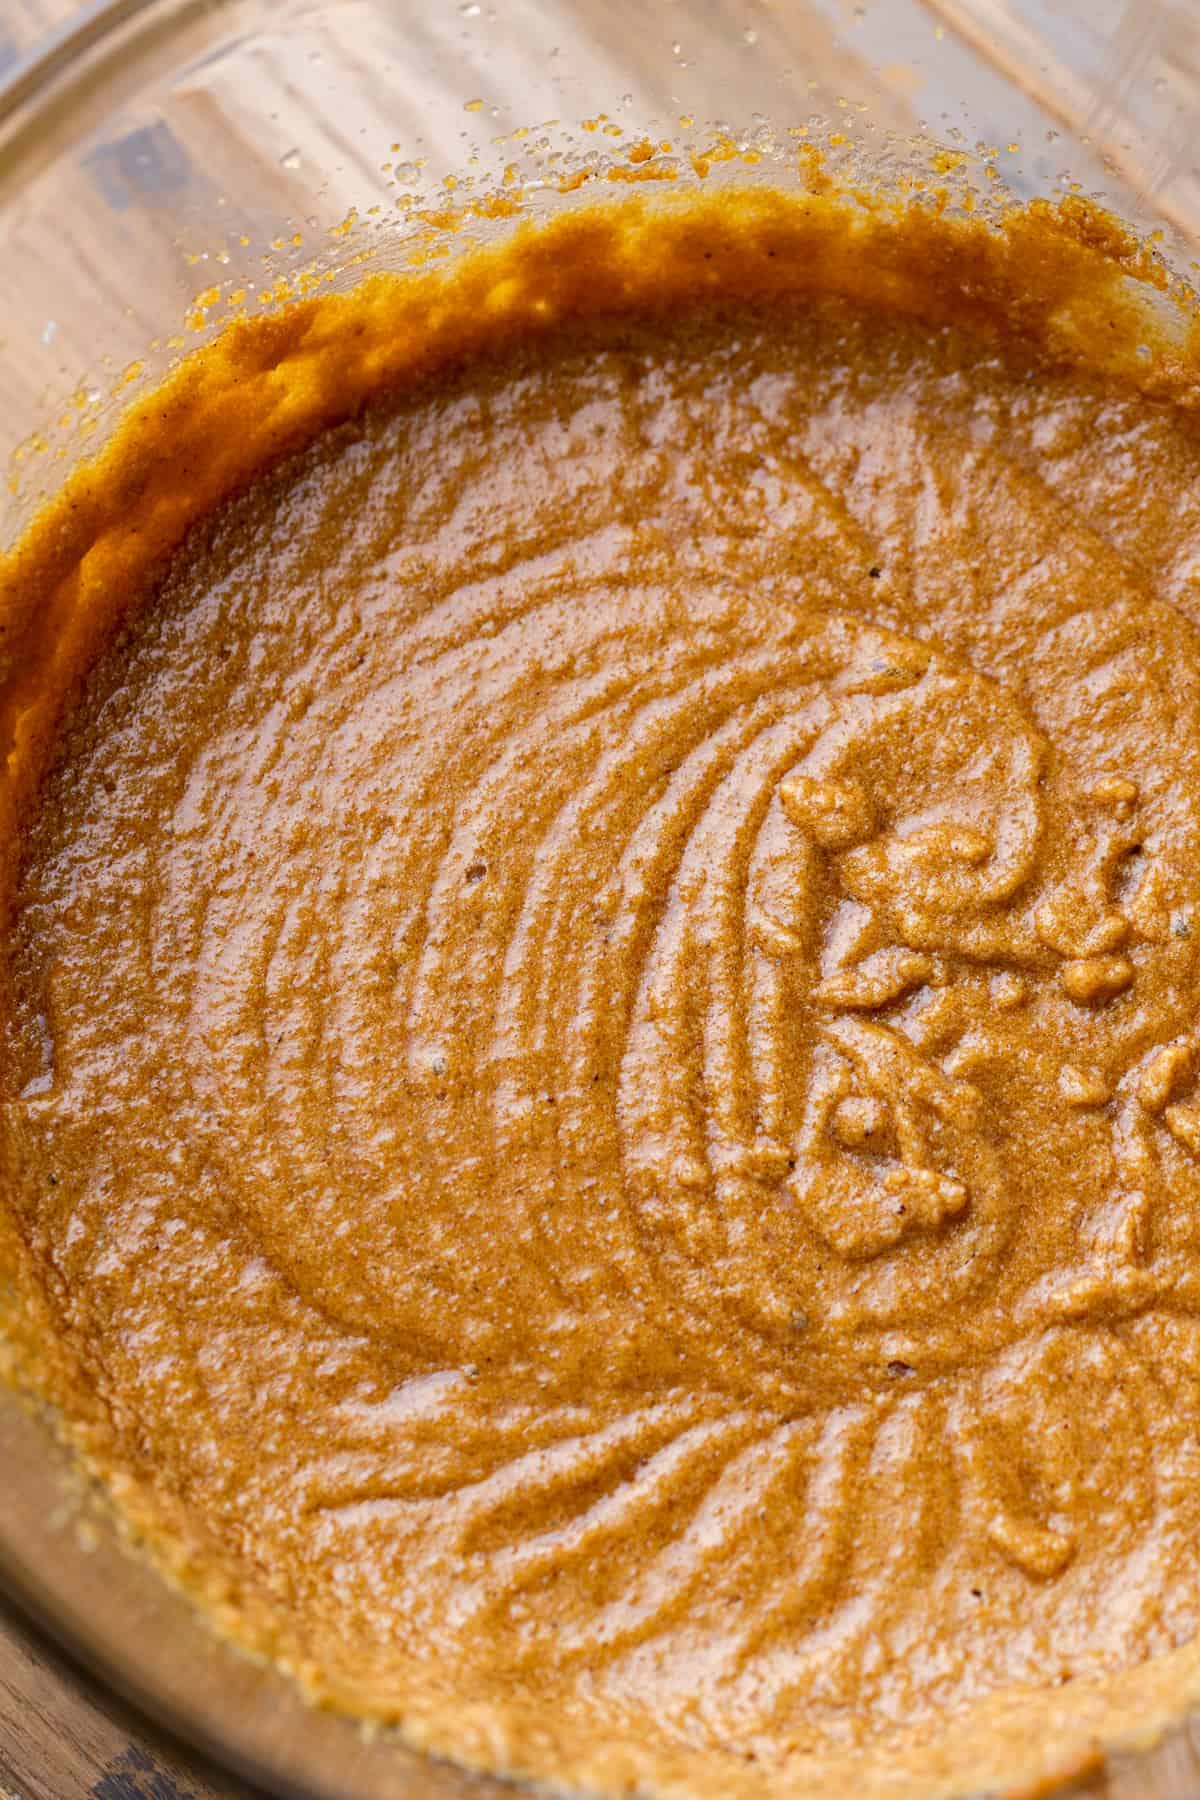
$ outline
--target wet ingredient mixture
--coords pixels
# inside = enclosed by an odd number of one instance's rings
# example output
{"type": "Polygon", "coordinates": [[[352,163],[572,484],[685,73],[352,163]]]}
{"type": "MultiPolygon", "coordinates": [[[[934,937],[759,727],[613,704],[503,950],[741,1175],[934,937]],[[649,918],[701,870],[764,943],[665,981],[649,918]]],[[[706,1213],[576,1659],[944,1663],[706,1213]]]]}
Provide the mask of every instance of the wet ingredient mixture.
{"type": "Polygon", "coordinates": [[[484,342],[330,429],[199,519],[91,664],[15,843],[4,1012],[3,1210],[36,1375],[192,1589],[324,1697],[467,1761],[575,1785],[723,1795],[935,1793],[1071,1762],[1116,1721],[1189,1690],[1200,1614],[1200,441],[1192,412],[1007,341],[841,294],[749,295],[731,285],[664,314],[614,305],[484,342]]]}

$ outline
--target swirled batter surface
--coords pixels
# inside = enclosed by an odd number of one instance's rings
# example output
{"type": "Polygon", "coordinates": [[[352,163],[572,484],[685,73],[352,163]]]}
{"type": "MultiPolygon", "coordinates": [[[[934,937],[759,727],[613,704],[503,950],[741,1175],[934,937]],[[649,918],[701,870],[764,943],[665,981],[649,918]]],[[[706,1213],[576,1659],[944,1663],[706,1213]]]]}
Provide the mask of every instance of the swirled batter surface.
{"type": "Polygon", "coordinates": [[[1025,1767],[1029,1743],[1077,1755],[1200,1628],[1200,584],[1200,440],[1190,413],[948,326],[811,295],[561,323],[472,356],[331,430],[197,524],[90,673],[25,829],[8,954],[5,1198],[68,1407],[107,1466],[122,1469],[240,1629],[331,1698],[475,1762],[575,1783],[728,1794],[947,1791],[1025,1767]]]}

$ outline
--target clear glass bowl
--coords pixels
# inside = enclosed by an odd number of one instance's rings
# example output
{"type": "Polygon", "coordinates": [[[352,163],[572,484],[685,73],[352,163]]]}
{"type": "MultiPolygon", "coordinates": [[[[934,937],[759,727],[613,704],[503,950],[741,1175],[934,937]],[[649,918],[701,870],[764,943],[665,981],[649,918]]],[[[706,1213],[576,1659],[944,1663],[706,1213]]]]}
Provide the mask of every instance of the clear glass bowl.
{"type": "MultiPolygon", "coordinates": [[[[63,27],[28,55],[0,30],[0,543],[10,541],[76,457],[96,448],[131,394],[220,327],[228,304],[270,305],[280,282],[313,267],[346,284],[366,267],[401,263],[412,208],[456,183],[502,181],[508,165],[539,204],[559,205],[550,173],[622,135],[704,141],[718,122],[744,135],[837,125],[852,154],[895,166],[921,138],[954,144],[985,192],[996,174],[1018,195],[1060,195],[1074,183],[1144,229],[1162,229],[1164,254],[1185,273],[1200,255],[1200,11],[1192,0],[644,0],[117,0],[69,10],[63,27]]],[[[468,1775],[307,1707],[283,1679],[224,1648],[94,1511],[44,1425],[0,1390],[0,1580],[68,1643],[153,1714],[268,1789],[331,1799],[501,1794],[507,1785],[468,1775]]],[[[1087,1793],[1174,1800],[1200,1792],[1200,1764],[1183,1729],[1151,1753],[1117,1756],[1087,1793]]]]}

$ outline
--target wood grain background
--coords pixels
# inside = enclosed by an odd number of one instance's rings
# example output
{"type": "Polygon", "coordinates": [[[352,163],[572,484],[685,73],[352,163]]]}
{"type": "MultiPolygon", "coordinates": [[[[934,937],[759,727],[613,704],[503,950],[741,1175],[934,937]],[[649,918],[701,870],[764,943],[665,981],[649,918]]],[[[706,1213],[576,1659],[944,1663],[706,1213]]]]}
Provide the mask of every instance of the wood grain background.
{"type": "Polygon", "coordinates": [[[0,1604],[0,1800],[125,1800],[245,1800],[251,1791],[172,1743],[66,1659],[12,1611],[0,1604]]]}

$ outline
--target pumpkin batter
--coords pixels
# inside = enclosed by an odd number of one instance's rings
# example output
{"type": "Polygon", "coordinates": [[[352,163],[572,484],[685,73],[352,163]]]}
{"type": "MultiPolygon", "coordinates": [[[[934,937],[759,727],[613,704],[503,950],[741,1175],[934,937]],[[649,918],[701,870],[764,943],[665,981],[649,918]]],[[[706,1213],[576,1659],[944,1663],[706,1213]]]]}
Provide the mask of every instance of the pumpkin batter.
{"type": "Polygon", "coordinates": [[[1156,397],[1062,349],[1036,304],[1093,254],[1060,217],[995,231],[916,217],[815,275],[796,246],[851,242],[844,217],[762,196],[661,224],[566,221],[512,254],[523,301],[490,321],[468,269],[420,352],[386,289],[234,333],[128,425],[111,456],[9,560],[4,710],[10,803],[2,1201],[13,1357],[172,1568],[238,1638],[273,1655],[322,1697],[474,1764],[581,1786],[727,1795],[933,1793],[1071,1768],[1097,1740],[1193,1693],[1200,1594],[1200,438],[1182,373],[1156,397]]]}

